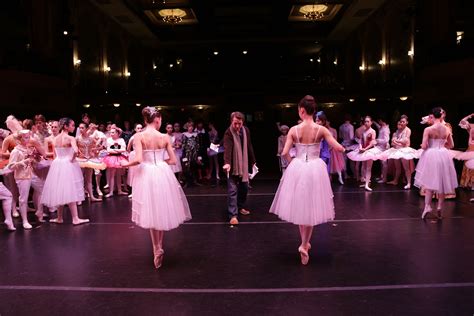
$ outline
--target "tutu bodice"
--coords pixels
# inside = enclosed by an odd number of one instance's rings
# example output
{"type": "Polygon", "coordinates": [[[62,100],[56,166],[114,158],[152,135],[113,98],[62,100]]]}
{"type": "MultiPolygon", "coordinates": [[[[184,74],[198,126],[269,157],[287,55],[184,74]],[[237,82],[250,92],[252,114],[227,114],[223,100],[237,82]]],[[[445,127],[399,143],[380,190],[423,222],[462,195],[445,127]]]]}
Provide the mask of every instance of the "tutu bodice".
{"type": "Polygon", "coordinates": [[[446,139],[429,139],[428,144],[428,148],[445,148],[446,139]]]}
{"type": "Polygon", "coordinates": [[[55,148],[56,158],[58,160],[72,160],[74,153],[74,151],[72,147],[57,147],[55,148]]]}
{"type": "Polygon", "coordinates": [[[295,144],[296,152],[296,157],[294,158],[301,159],[307,161],[317,159],[320,157],[320,142],[316,143],[310,144],[305,144],[297,143],[295,144]]]}
{"type": "Polygon", "coordinates": [[[164,149],[148,150],[143,150],[143,162],[141,163],[150,164],[155,164],[155,165],[159,162],[164,162],[165,160],[165,149],[163,148],[164,149]]]}

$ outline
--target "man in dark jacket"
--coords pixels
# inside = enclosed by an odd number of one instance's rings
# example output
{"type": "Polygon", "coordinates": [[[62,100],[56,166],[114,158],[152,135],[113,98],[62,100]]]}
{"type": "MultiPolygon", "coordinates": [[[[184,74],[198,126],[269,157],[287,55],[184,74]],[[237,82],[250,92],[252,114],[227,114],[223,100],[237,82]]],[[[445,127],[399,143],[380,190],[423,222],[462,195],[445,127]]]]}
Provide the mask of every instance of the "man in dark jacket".
{"type": "Polygon", "coordinates": [[[224,146],[224,164],[223,169],[227,172],[228,178],[228,211],[230,219],[230,224],[234,225],[238,224],[238,212],[245,216],[251,213],[244,208],[248,192],[249,172],[255,163],[255,158],[253,148],[251,141],[249,129],[243,125],[244,121],[244,115],[240,112],[233,112],[231,115],[231,125],[226,131],[223,138],[224,146]]]}

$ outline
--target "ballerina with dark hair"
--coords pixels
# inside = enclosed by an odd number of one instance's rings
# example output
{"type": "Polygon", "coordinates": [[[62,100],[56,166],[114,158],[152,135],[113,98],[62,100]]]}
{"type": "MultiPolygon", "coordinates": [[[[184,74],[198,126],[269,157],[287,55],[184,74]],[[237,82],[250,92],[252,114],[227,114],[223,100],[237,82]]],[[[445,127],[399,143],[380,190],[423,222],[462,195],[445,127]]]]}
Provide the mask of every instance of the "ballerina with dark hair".
{"type": "Polygon", "coordinates": [[[269,212],[276,214],[283,220],[299,225],[301,243],[298,249],[302,265],[308,264],[311,246],[310,242],[314,226],[333,220],[335,215],[332,190],[326,165],[319,156],[321,140],[326,140],[332,149],[343,152],[345,148],[337,142],[326,128],[315,123],[312,119],[316,109],[316,103],[313,97],[308,95],[301,100],[298,106],[298,113],[302,123],[290,128],[282,155],[290,162],[282,178],[269,212]],[[296,147],[296,157],[292,159],[289,152],[293,145],[296,147]]]}
{"type": "Polygon", "coordinates": [[[364,178],[365,184],[360,186],[366,188],[364,189],[368,191],[372,191],[369,185],[371,181],[372,167],[374,161],[379,159],[379,156],[382,151],[377,145],[376,133],[372,127],[372,120],[370,116],[365,116],[363,123],[363,129],[361,137],[361,141],[359,149],[354,150],[347,154],[347,157],[352,160],[358,162],[362,162],[362,169],[364,174],[364,178]]]}
{"type": "Polygon", "coordinates": [[[427,214],[432,211],[431,204],[433,193],[437,193],[438,199],[437,209],[439,218],[442,217],[442,209],[445,195],[454,192],[458,185],[456,172],[452,158],[448,148],[453,148],[453,141],[451,129],[442,122],[443,110],[439,107],[432,109],[433,119],[433,124],[425,129],[423,135],[422,147],[423,151],[416,169],[415,182],[415,186],[425,188],[425,206],[421,218],[424,219],[427,214]]]}
{"type": "Polygon", "coordinates": [[[77,203],[84,201],[84,181],[81,169],[76,159],[78,153],[78,149],[76,139],[68,134],[74,133],[75,125],[73,120],[69,118],[62,118],[59,122],[61,133],[54,138],[54,145],[55,157],[51,164],[48,174],[45,181],[41,198],[41,203],[51,208],[58,207],[58,214],[56,219],[49,220],[51,222],[61,224],[63,223],[63,209],[64,205],[68,205],[72,216],[72,221],[73,225],[78,225],[88,223],[90,219],[81,219],[78,215],[77,203]]]}
{"type": "Polygon", "coordinates": [[[164,232],[176,228],[185,221],[192,219],[188,203],[182,189],[169,165],[176,164],[176,159],[172,144],[169,136],[158,131],[161,125],[161,114],[152,107],[147,107],[141,110],[146,126],[140,133],[135,134],[134,141],[135,158],[129,162],[121,161],[123,167],[137,166],[133,176],[132,185],[133,192],[132,199],[132,221],[142,228],[149,229],[153,246],[153,261],[156,269],[161,267],[164,255],[163,244],[164,232]]]}

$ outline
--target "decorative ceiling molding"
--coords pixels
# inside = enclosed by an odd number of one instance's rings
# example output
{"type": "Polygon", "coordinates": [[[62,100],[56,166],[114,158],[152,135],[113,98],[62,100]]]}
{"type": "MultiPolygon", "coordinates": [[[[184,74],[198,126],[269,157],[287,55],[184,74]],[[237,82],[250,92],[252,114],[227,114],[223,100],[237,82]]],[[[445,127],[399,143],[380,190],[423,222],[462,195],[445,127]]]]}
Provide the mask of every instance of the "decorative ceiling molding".
{"type": "Polygon", "coordinates": [[[353,2],[347,9],[339,22],[329,35],[328,38],[329,41],[343,41],[354,31],[372,14],[384,4],[387,0],[359,0],[353,2]]]}
{"type": "Polygon", "coordinates": [[[154,35],[141,19],[137,16],[120,0],[91,0],[91,2],[112,19],[133,36],[142,42],[146,45],[151,46],[156,46],[159,42],[158,38],[154,35]]]}

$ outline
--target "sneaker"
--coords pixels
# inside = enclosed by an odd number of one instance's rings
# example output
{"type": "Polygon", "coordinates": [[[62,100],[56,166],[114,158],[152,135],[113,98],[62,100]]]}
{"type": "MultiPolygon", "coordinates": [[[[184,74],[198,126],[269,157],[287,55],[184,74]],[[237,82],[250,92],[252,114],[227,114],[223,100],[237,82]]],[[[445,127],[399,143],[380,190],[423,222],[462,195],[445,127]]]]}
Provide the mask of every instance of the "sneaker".
{"type": "Polygon", "coordinates": [[[239,223],[239,222],[237,218],[238,217],[232,217],[229,223],[232,225],[238,225],[239,223]]]}

